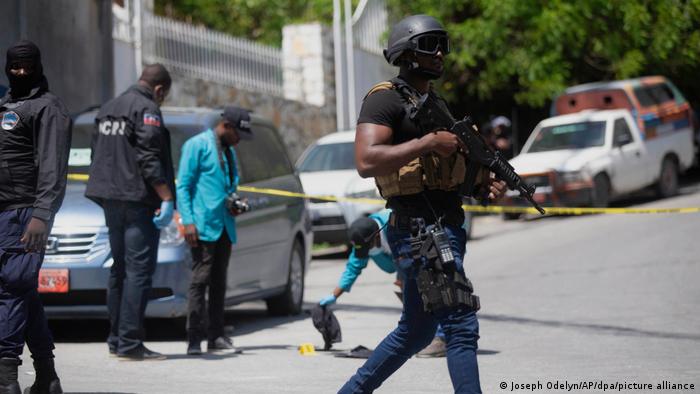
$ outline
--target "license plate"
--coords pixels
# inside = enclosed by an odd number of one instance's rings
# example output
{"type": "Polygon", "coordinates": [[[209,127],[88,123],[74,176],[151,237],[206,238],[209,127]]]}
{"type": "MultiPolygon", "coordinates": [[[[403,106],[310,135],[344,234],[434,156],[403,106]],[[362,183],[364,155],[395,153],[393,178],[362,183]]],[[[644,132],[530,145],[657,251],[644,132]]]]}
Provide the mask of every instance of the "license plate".
{"type": "Polygon", "coordinates": [[[69,290],[69,269],[41,269],[39,273],[39,281],[38,291],[41,293],[67,293],[69,290]]]}

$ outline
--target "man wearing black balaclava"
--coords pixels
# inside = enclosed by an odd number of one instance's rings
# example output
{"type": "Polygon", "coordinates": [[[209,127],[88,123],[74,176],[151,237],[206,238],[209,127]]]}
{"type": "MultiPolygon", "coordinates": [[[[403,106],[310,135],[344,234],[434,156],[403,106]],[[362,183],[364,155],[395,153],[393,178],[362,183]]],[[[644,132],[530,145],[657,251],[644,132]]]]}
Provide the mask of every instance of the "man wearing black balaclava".
{"type": "Polygon", "coordinates": [[[44,76],[39,49],[31,42],[23,40],[8,49],[5,70],[11,88],[0,101],[0,393],[21,393],[16,377],[25,339],[35,362],[36,380],[24,393],[36,394],[43,393],[55,394],[63,392],[54,367],[53,339],[49,330],[37,289],[39,271],[43,259],[46,242],[54,217],[62,202],[65,192],[72,123],[67,110],[59,98],[48,91],[48,83],[44,76]]]}

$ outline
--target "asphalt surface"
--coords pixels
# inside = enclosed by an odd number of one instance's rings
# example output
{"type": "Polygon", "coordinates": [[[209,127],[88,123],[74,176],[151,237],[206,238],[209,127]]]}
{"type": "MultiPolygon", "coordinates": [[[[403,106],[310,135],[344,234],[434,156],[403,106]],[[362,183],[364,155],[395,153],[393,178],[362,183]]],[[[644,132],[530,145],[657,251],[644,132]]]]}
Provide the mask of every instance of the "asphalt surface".
{"type": "MultiPolygon", "coordinates": [[[[603,392],[603,388],[583,389],[554,388],[553,384],[563,385],[589,381],[610,384],[626,384],[620,392],[658,392],[657,383],[694,385],[694,390],[664,390],[668,392],[700,392],[700,248],[698,241],[700,214],[659,214],[529,218],[506,222],[495,216],[477,217],[466,260],[467,272],[481,298],[479,367],[484,393],[510,392],[514,384],[534,384],[535,392],[603,392]],[[653,389],[634,390],[632,384],[653,384],[653,389]]],[[[307,315],[284,318],[267,317],[262,303],[241,304],[227,318],[236,343],[243,351],[242,355],[211,354],[200,358],[186,357],[182,321],[149,321],[147,346],[169,355],[167,361],[125,362],[108,356],[105,342],[107,323],[95,321],[51,322],[57,341],[57,367],[65,391],[73,393],[335,393],[363,361],[334,357],[335,352],[318,352],[313,356],[300,356],[296,348],[307,341],[322,347],[322,340],[307,315]]],[[[343,342],[334,346],[340,351],[362,345],[372,348],[394,327],[400,315],[400,303],[393,293],[392,277],[370,265],[349,294],[342,295],[335,309],[343,331],[343,342]]],[[[411,359],[377,391],[387,393],[447,393],[452,391],[445,359],[411,359]]],[[[343,269],[342,255],[315,257],[307,277],[305,298],[309,307],[331,291],[343,269]]],[[[619,206],[668,207],[700,207],[700,188],[696,180],[684,186],[682,196],[656,201],[643,195],[615,205],[619,206]]],[[[27,354],[20,378],[23,388],[31,383],[33,371],[27,354]]],[[[533,392],[522,387],[513,392],[533,392]]]]}

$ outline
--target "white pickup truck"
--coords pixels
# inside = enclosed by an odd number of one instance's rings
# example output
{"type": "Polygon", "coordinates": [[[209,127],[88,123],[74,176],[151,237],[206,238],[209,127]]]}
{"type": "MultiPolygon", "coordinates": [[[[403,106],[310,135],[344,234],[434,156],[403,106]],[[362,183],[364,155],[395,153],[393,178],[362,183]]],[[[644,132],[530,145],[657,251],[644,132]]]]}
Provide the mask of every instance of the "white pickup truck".
{"type": "MultiPolygon", "coordinates": [[[[509,162],[527,183],[536,186],[535,200],[546,206],[584,206],[605,207],[614,198],[652,186],[656,187],[658,194],[664,198],[678,193],[678,174],[690,167],[694,159],[693,134],[689,126],[667,127],[652,138],[645,140],[628,110],[588,110],[577,113],[549,118],[540,122],[526,142],[521,153],[509,162]]],[[[515,205],[526,204],[509,194],[505,202],[515,205]]]]}

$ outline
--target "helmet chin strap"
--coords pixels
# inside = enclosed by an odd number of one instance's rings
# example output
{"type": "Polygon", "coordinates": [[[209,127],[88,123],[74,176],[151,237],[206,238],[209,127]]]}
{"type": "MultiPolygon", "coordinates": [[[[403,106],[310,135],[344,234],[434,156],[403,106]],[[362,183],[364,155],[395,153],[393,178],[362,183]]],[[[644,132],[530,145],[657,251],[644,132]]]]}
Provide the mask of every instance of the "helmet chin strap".
{"type": "Polygon", "coordinates": [[[441,78],[443,73],[442,71],[436,71],[428,68],[420,67],[418,63],[414,61],[408,61],[408,71],[424,79],[431,80],[435,80],[441,78]]]}

